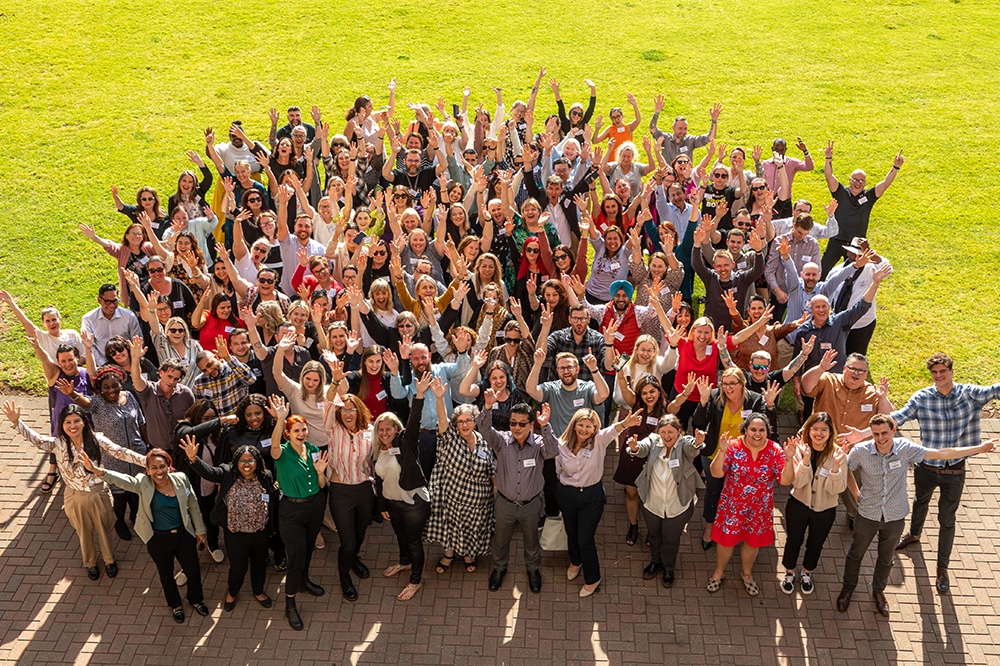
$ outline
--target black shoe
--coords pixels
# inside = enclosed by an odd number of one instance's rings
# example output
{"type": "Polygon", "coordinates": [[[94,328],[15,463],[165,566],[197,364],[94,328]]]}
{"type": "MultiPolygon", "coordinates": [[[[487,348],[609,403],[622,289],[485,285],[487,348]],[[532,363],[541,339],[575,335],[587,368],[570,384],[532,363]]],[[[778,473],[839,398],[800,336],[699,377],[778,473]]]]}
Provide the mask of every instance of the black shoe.
{"type": "Polygon", "coordinates": [[[883,592],[875,591],[873,594],[873,599],[878,613],[884,617],[888,618],[890,614],[889,606],[886,598],[883,592]]]}
{"type": "Polygon", "coordinates": [[[227,612],[231,612],[236,606],[236,601],[235,597],[232,601],[224,600],[223,609],[227,612]]]}
{"type": "Polygon", "coordinates": [[[286,603],[285,616],[290,626],[294,630],[299,631],[303,630],[304,626],[302,619],[297,610],[295,598],[286,596],[286,603]]]}
{"type": "Polygon", "coordinates": [[[370,570],[359,558],[355,558],[351,568],[361,579],[366,579],[370,577],[370,570]]]}
{"type": "Polygon", "coordinates": [[[852,533],[854,530],[854,518],[849,517],[847,521],[849,529],[852,533]]]}
{"type": "Polygon", "coordinates": [[[638,524],[630,524],[628,531],[626,536],[625,543],[630,546],[635,545],[638,538],[639,531],[638,524]]]}
{"type": "Polygon", "coordinates": [[[106,573],[109,578],[115,578],[119,571],[116,563],[112,562],[105,565],[105,569],[106,573]]]}
{"type": "Polygon", "coordinates": [[[843,612],[847,611],[852,597],[853,589],[843,588],[836,601],[836,606],[838,611],[843,612]]]}
{"type": "Polygon", "coordinates": [[[123,521],[116,521],[115,526],[115,530],[119,537],[124,540],[132,540],[132,534],[127,524],[123,521]]]}
{"type": "Polygon", "coordinates": [[[180,624],[184,622],[185,618],[185,614],[183,609],[184,608],[180,607],[172,610],[172,616],[174,621],[180,624]]]}
{"type": "Polygon", "coordinates": [[[665,588],[670,588],[673,584],[675,579],[674,572],[669,570],[664,570],[662,578],[662,583],[665,588]]]}
{"type": "Polygon", "coordinates": [[[643,579],[648,580],[654,578],[658,572],[662,570],[662,563],[650,562],[644,569],[642,573],[643,579]]]}
{"type": "Polygon", "coordinates": [[[950,585],[947,568],[941,567],[937,567],[936,586],[937,591],[941,594],[945,594],[949,591],[950,585]]]}
{"type": "Polygon", "coordinates": [[[710,549],[710,548],[716,544],[713,540],[706,541],[702,540],[701,542],[701,546],[704,551],[706,551],[710,549]]]}
{"type": "Polygon", "coordinates": [[[192,603],[192,606],[196,612],[200,615],[204,617],[209,615],[209,610],[206,605],[202,601],[197,603],[192,603]]]}
{"type": "Polygon", "coordinates": [[[353,581],[349,573],[345,574],[341,574],[340,579],[343,596],[346,600],[353,602],[358,599],[358,593],[353,583],[353,581]]]}
{"type": "Polygon", "coordinates": [[[541,590],[541,584],[542,584],[540,572],[537,570],[532,571],[528,571],[529,588],[532,593],[539,593],[541,590]]]}
{"type": "Polygon", "coordinates": [[[273,605],[273,600],[265,594],[265,598],[263,600],[255,598],[255,599],[262,607],[270,609],[273,605]]]}
{"type": "Polygon", "coordinates": [[[490,592],[499,590],[501,586],[506,573],[504,569],[504,571],[493,569],[490,575],[488,586],[490,592]]]}
{"type": "Polygon", "coordinates": [[[325,592],[324,588],[318,585],[307,579],[306,579],[301,583],[302,588],[306,590],[310,594],[317,597],[323,596],[325,592]]]}
{"type": "Polygon", "coordinates": [[[87,568],[87,575],[90,580],[95,581],[100,578],[100,573],[99,569],[95,564],[95,566],[87,568]]]}

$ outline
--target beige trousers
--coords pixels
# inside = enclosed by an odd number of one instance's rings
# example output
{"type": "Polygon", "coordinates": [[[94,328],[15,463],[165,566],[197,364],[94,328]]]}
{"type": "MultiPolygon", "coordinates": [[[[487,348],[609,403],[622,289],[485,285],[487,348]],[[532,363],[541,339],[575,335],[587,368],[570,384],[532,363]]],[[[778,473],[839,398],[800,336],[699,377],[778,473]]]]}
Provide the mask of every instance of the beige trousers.
{"type": "Polygon", "coordinates": [[[97,532],[101,552],[106,565],[115,561],[111,535],[115,520],[110,489],[105,485],[88,492],[78,491],[64,485],[64,509],[69,520],[79,538],[84,566],[93,567],[97,565],[97,552],[94,541],[94,532],[97,532]]]}

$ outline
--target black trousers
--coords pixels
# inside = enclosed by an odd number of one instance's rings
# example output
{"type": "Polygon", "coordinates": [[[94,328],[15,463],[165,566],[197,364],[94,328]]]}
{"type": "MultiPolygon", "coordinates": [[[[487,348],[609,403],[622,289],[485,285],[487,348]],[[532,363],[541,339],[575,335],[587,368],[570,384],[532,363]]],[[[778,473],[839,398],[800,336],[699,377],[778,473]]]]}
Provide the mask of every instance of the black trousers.
{"type": "Polygon", "coordinates": [[[146,544],[148,552],[156,566],[166,602],[172,608],[182,607],[182,599],[174,575],[174,559],[178,562],[187,578],[187,600],[192,604],[204,602],[196,539],[182,526],[171,532],[156,532],[146,544]]]}
{"type": "Polygon", "coordinates": [[[828,274],[840,261],[846,255],[843,248],[847,241],[830,238],[827,243],[826,249],[823,255],[821,264],[822,272],[821,279],[825,280],[828,274]]]}
{"type": "Polygon", "coordinates": [[[117,522],[125,524],[126,511],[130,514],[134,525],[136,515],[138,511],[139,499],[138,494],[112,487],[113,508],[117,522]]]}
{"type": "Polygon", "coordinates": [[[425,477],[429,479],[436,461],[437,432],[421,430],[418,437],[418,460],[425,477]]]}
{"type": "Polygon", "coordinates": [[[797,567],[798,558],[803,542],[807,545],[803,561],[803,569],[810,572],[817,568],[822,549],[835,521],[837,506],[817,513],[795,498],[790,495],[785,509],[786,529],[786,542],[783,553],[782,564],[787,570],[793,570],[797,567]],[[808,529],[808,538],[805,537],[808,529]]]}
{"type": "Polygon", "coordinates": [[[322,525],[324,509],[324,493],[316,493],[304,502],[292,502],[292,498],[284,497],[280,500],[279,515],[281,536],[286,550],[286,559],[287,565],[285,591],[287,596],[295,596],[303,581],[309,577],[309,567],[317,536],[322,525]]]}
{"type": "Polygon", "coordinates": [[[585,584],[593,585],[601,579],[600,565],[595,536],[606,502],[606,497],[603,485],[599,483],[583,488],[564,485],[560,483],[557,490],[559,505],[562,512],[568,543],[568,551],[570,562],[573,566],[583,566],[585,584]]]}
{"type": "Polygon", "coordinates": [[[687,524],[694,514],[694,505],[693,503],[683,512],[674,518],[661,518],[648,510],[643,505],[642,514],[647,526],[650,545],[651,562],[662,564],[667,571],[674,571],[682,535],[687,524]]]}
{"type": "Polygon", "coordinates": [[[544,459],[542,470],[544,482],[544,512],[546,516],[553,517],[558,516],[560,512],[557,495],[558,478],[556,468],[556,464],[554,459],[544,459]]]}
{"type": "Polygon", "coordinates": [[[410,584],[419,584],[422,579],[422,573],[425,563],[425,553],[422,537],[423,532],[430,515],[430,504],[421,498],[414,496],[414,504],[393,500],[387,500],[387,510],[389,514],[391,526],[396,535],[400,553],[399,563],[404,565],[411,564],[410,584]]]}
{"type": "Polygon", "coordinates": [[[371,521],[375,498],[372,482],[366,481],[360,484],[352,485],[337,483],[329,483],[329,504],[332,517],[337,529],[340,545],[338,551],[338,568],[340,575],[349,574],[352,565],[358,556],[365,537],[367,528],[371,521]]]}
{"type": "Polygon", "coordinates": [[[910,534],[920,537],[934,490],[939,487],[938,519],[939,525],[937,566],[945,568],[949,566],[956,530],[956,513],[959,508],[964,486],[965,474],[940,474],[917,465],[914,469],[915,496],[911,519],[910,534]]]}
{"type": "Polygon", "coordinates": [[[848,355],[852,353],[859,353],[863,355],[867,355],[869,345],[876,327],[877,319],[864,327],[850,330],[845,345],[845,350],[848,355]]]}
{"type": "Polygon", "coordinates": [[[229,559],[228,590],[229,595],[235,598],[241,589],[249,566],[253,595],[263,595],[266,576],[266,563],[268,548],[268,536],[265,530],[253,533],[235,533],[225,529],[224,534],[226,548],[229,559]]]}
{"type": "Polygon", "coordinates": [[[704,520],[710,523],[714,523],[721,494],[724,484],[725,478],[715,478],[711,473],[711,459],[706,456],[701,456],[702,468],[705,473],[704,483],[705,487],[703,514],[704,520]]]}
{"type": "Polygon", "coordinates": [[[203,497],[199,496],[198,501],[206,528],[206,537],[208,548],[213,551],[219,549],[219,540],[220,528],[211,521],[210,516],[213,509],[216,503],[216,498],[218,491],[217,486],[210,495],[203,497]]]}

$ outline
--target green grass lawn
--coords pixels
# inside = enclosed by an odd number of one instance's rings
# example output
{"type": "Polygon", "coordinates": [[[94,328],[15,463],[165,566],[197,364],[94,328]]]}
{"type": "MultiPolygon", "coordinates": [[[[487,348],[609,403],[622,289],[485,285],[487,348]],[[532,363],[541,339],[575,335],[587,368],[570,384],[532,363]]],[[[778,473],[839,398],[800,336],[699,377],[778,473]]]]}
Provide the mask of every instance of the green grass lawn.
{"type": "MultiPolygon", "coordinates": [[[[995,174],[1000,53],[996,46],[997,4],[989,2],[922,0],[847,4],[822,1],[624,3],[592,7],[566,2],[454,3],[443,8],[410,1],[299,6],[292,21],[288,7],[252,1],[233,13],[222,3],[11,1],[3,7],[0,114],[5,151],[0,238],[0,286],[11,291],[34,319],[45,304],[57,304],[72,329],[95,303],[97,285],[115,279],[115,262],[76,230],[85,221],[105,237],[120,239],[126,219],[113,209],[108,189],[116,183],[127,202],[139,185],[154,185],[164,198],[174,189],[188,149],[203,150],[202,130],[212,124],[221,138],[230,120],[240,117],[251,136],[265,138],[268,108],[318,104],[339,131],[345,110],[361,92],[385,104],[387,80],[398,76],[398,109],[413,101],[459,103],[463,84],[473,88],[473,102],[494,103],[490,85],[502,86],[508,103],[526,96],[540,64],[560,81],[566,102],[585,100],[585,76],[598,85],[598,113],[625,103],[625,92],[637,95],[643,115],[642,136],[657,92],[668,97],[661,128],[676,114],[687,115],[693,133],[707,131],[710,105],[722,101],[719,138],[728,145],[770,145],[773,138],[802,136],[820,166],[826,139],[836,140],[836,173],[843,181],[853,167],[867,170],[870,184],[882,179],[899,147],[907,157],[900,175],[874,211],[869,237],[897,269],[878,295],[879,324],[871,354],[873,374],[892,377],[892,398],[899,403],[929,380],[922,361],[936,349],[955,355],[959,381],[994,382],[1000,374],[996,335],[985,324],[1000,312],[991,267],[997,262],[1000,233],[989,212],[1000,198],[995,174]]],[[[41,372],[15,320],[5,312],[0,323],[0,377],[10,389],[42,390],[41,372]]],[[[820,204],[829,199],[820,167],[796,178],[794,194],[820,204]]],[[[536,117],[556,108],[546,86],[540,93],[536,117]]]]}

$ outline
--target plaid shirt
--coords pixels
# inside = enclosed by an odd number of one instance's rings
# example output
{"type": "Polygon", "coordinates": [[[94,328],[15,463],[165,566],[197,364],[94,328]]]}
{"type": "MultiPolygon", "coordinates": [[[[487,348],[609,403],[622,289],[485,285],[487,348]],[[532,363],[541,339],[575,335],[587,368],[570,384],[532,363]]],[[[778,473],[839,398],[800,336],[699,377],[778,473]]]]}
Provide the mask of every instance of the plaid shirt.
{"type": "MultiPolygon", "coordinates": [[[[951,393],[942,396],[933,386],[919,390],[909,399],[902,409],[895,411],[891,415],[899,425],[916,418],[920,427],[922,445],[932,449],[955,447],[977,446],[981,444],[980,414],[983,406],[991,400],[1000,399],[1000,384],[989,386],[980,386],[965,384],[954,384],[951,393]]],[[[948,463],[954,464],[957,460],[948,461],[928,460],[927,465],[943,467],[948,463]]]]}
{"type": "Polygon", "coordinates": [[[900,437],[894,437],[892,451],[886,455],[879,453],[873,439],[857,444],[849,453],[847,462],[850,471],[858,471],[860,494],[858,505],[858,515],[877,522],[890,522],[904,519],[910,512],[907,484],[910,466],[923,462],[927,448],[900,437]]]}
{"type": "Polygon", "coordinates": [[[566,352],[574,354],[579,362],[579,371],[578,380],[583,381],[589,381],[593,379],[592,373],[583,362],[583,358],[590,352],[596,357],[598,364],[598,372],[603,371],[605,352],[605,343],[603,334],[589,327],[585,330],[582,342],[578,343],[574,338],[572,328],[569,327],[552,332],[547,339],[547,355],[543,368],[550,372],[545,379],[554,380],[559,379],[555,369],[555,356],[559,353],[566,352]]]}
{"type": "Polygon", "coordinates": [[[219,417],[227,416],[233,414],[238,403],[249,394],[249,388],[256,380],[254,373],[248,366],[234,357],[229,360],[222,362],[222,368],[217,376],[213,378],[203,373],[198,375],[195,381],[194,390],[197,397],[211,400],[219,417]]]}

